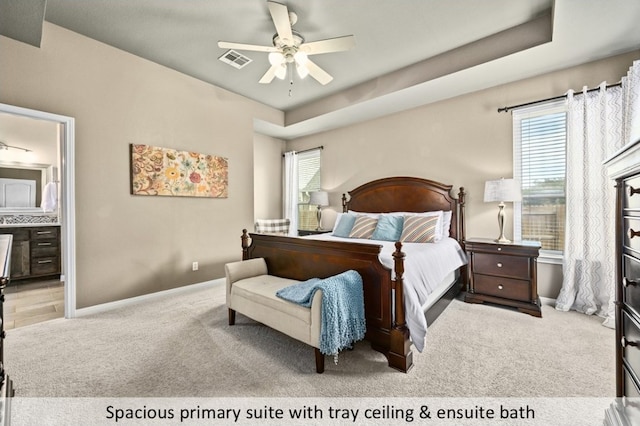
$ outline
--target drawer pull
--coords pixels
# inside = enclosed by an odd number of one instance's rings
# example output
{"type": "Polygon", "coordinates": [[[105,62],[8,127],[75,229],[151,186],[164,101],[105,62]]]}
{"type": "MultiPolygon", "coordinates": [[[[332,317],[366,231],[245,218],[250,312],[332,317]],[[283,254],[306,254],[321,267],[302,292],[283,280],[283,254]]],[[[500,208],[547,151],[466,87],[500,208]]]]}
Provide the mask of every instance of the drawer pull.
{"type": "Polygon", "coordinates": [[[634,196],[632,195],[640,193],[640,189],[633,188],[630,184],[629,187],[629,197],[634,196]]]}
{"type": "Polygon", "coordinates": [[[640,231],[636,231],[631,228],[629,230],[629,238],[631,239],[637,236],[640,236],[640,231]]]}
{"type": "Polygon", "coordinates": [[[51,243],[39,243],[36,245],[41,246],[50,246],[53,244],[51,243]]]}
{"type": "Polygon", "coordinates": [[[622,347],[635,346],[635,347],[639,346],[639,343],[635,341],[630,341],[628,340],[624,337],[622,337],[621,340],[621,345],[622,347]]]}
{"type": "Polygon", "coordinates": [[[45,235],[50,234],[53,232],[51,231],[36,231],[37,235],[45,235]]]}
{"type": "Polygon", "coordinates": [[[503,285],[501,284],[499,284],[498,287],[499,290],[502,290],[503,289],[503,285]]]}
{"type": "Polygon", "coordinates": [[[500,247],[498,247],[497,250],[500,251],[503,249],[500,247]]]}
{"type": "Polygon", "coordinates": [[[501,263],[497,263],[497,267],[500,268],[502,268],[503,264],[501,263]]]}
{"type": "Polygon", "coordinates": [[[630,280],[625,277],[623,279],[622,285],[623,283],[623,287],[636,286],[638,285],[638,281],[632,280],[630,280]]]}
{"type": "Polygon", "coordinates": [[[51,263],[54,261],[50,259],[46,260],[38,260],[37,264],[44,264],[51,263]]]}

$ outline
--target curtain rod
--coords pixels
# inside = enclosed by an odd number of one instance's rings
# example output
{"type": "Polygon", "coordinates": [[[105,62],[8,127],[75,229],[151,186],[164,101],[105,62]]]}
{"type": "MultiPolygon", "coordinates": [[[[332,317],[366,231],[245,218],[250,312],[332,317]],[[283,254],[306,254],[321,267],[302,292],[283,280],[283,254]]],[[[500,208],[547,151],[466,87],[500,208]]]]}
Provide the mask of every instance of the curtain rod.
{"type": "MultiPolygon", "coordinates": [[[[566,98],[567,94],[540,100],[530,102],[517,105],[509,106],[502,107],[497,109],[497,113],[503,112],[507,112],[513,109],[521,108],[522,107],[534,105],[540,103],[566,98]]],[[[621,82],[605,86],[607,89],[614,87],[621,86],[621,82]]],[[[600,87],[596,87],[586,90],[589,92],[595,91],[600,89],[600,87]]]]}
{"type": "MultiPolygon", "coordinates": [[[[323,145],[318,147],[312,148],[300,151],[295,152],[298,153],[302,153],[311,151],[319,149],[320,150],[324,149],[323,145]]],[[[282,154],[282,158],[283,157],[286,155],[282,154]]]]}

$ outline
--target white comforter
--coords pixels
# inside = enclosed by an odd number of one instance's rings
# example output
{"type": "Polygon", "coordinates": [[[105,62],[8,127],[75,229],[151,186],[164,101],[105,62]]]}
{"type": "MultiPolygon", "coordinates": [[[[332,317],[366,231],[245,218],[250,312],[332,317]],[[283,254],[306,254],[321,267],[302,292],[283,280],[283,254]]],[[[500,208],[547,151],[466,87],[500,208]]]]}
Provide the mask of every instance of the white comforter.
{"type": "MultiPolygon", "coordinates": [[[[417,350],[422,353],[425,343],[427,328],[426,320],[422,308],[428,297],[447,275],[461,266],[467,263],[466,255],[455,239],[448,237],[436,243],[403,243],[402,250],[406,255],[404,264],[405,268],[403,279],[404,287],[405,316],[411,339],[417,350]]],[[[330,234],[320,234],[305,237],[305,238],[382,245],[380,259],[381,263],[393,271],[394,263],[392,254],[395,250],[395,243],[384,241],[335,237],[330,234]]]]}

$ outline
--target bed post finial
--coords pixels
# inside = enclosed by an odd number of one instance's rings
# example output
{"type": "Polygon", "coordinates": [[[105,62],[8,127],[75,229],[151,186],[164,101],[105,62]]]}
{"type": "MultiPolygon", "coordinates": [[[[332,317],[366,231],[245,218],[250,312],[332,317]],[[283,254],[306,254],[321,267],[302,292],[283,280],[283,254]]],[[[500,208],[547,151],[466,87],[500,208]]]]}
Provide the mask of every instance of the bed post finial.
{"type": "Polygon", "coordinates": [[[250,237],[249,237],[247,229],[243,229],[242,232],[241,240],[242,252],[242,257],[243,261],[248,259],[248,253],[249,241],[250,237]]]}
{"type": "Polygon", "coordinates": [[[346,195],[344,192],[342,195],[342,201],[343,213],[347,213],[347,202],[346,195]]]}

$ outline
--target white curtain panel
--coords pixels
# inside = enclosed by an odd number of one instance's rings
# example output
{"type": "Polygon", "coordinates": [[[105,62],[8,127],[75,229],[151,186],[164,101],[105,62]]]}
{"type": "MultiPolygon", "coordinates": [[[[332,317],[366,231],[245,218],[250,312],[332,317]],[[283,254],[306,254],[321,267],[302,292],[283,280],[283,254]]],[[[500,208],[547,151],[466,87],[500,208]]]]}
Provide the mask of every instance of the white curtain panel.
{"type": "Polygon", "coordinates": [[[603,82],[598,90],[588,92],[585,86],[582,93],[574,95],[571,90],[567,95],[568,108],[567,117],[566,231],[563,265],[563,284],[556,302],[556,309],[564,311],[573,310],[591,315],[595,314],[605,318],[603,325],[614,328],[615,272],[615,194],[614,183],[607,175],[603,162],[624,145],[622,134],[623,86],[608,88],[603,82]]]}
{"type": "Polygon", "coordinates": [[[298,168],[297,153],[294,151],[284,153],[284,168],[283,195],[283,214],[285,218],[290,220],[289,235],[292,236],[297,236],[298,224],[298,168]]]}
{"type": "Polygon", "coordinates": [[[624,100],[623,113],[623,138],[625,144],[634,142],[640,140],[640,60],[633,63],[628,72],[627,76],[622,78],[622,83],[624,100]]]}

